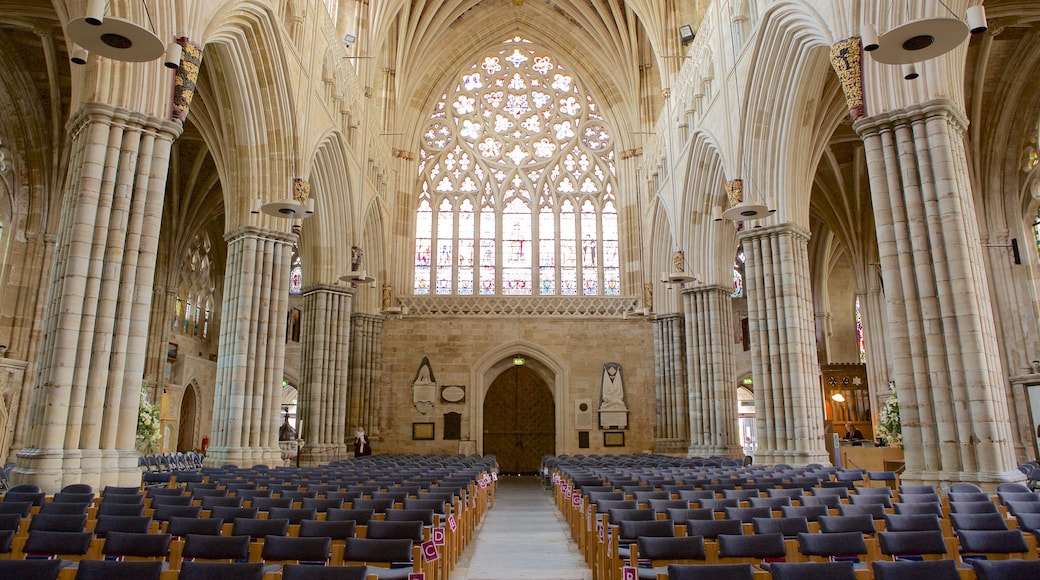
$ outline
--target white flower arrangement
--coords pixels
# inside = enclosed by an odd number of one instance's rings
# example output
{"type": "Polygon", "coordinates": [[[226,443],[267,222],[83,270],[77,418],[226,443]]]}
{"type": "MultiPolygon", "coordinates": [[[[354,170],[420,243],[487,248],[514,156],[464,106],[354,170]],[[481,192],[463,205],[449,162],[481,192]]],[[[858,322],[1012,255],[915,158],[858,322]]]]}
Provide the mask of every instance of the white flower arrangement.
{"type": "Polygon", "coordinates": [[[890,447],[896,447],[901,448],[903,443],[901,429],[901,421],[899,411],[899,406],[896,393],[893,389],[892,395],[886,400],[879,417],[879,422],[876,431],[877,436],[883,438],[890,447]]]}
{"type": "Polygon", "coordinates": [[[142,388],[140,395],[140,402],[136,435],[136,442],[138,451],[142,453],[153,453],[157,450],[160,437],[160,411],[159,406],[153,404],[148,401],[145,390],[142,388]]]}

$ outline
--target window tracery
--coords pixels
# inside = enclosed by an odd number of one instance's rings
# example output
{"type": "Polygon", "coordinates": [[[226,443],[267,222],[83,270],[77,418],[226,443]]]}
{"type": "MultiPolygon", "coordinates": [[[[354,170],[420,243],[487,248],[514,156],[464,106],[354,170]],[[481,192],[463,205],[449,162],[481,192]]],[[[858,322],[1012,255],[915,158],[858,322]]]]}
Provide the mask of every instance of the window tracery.
{"type": "Polygon", "coordinates": [[[180,270],[180,279],[174,309],[173,328],[177,331],[204,339],[209,339],[210,324],[213,313],[215,285],[213,278],[211,252],[212,246],[208,233],[202,233],[196,235],[191,245],[185,253],[180,270]]]}
{"type": "Polygon", "coordinates": [[[299,251],[298,243],[294,241],[292,246],[291,255],[291,263],[289,293],[292,295],[298,295],[302,293],[302,260],[299,251]]]}
{"type": "Polygon", "coordinates": [[[423,133],[419,169],[420,184],[416,210],[414,294],[419,295],[620,295],[619,225],[613,181],[616,171],[612,139],[594,100],[559,60],[523,37],[514,36],[461,72],[455,85],[440,97],[423,133]]]}
{"type": "Polygon", "coordinates": [[[745,260],[746,258],[741,246],[738,246],[737,252],[735,257],[733,269],[733,290],[732,297],[739,298],[744,296],[744,274],[745,260]]]}

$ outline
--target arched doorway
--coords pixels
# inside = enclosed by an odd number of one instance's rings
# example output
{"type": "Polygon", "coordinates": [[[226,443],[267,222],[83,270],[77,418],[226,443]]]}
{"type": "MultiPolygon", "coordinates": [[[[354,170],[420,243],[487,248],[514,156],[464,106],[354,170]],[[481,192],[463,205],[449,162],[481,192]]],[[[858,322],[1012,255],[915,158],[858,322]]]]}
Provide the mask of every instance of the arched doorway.
{"type": "Polygon", "coordinates": [[[182,452],[196,450],[196,417],[197,401],[196,390],[193,384],[188,384],[185,388],[181,403],[179,419],[179,429],[176,450],[182,452]]]}
{"type": "Polygon", "coordinates": [[[551,390],[542,378],[524,365],[514,365],[495,378],[484,398],[483,419],[484,430],[483,441],[484,454],[495,454],[501,470],[506,473],[536,473],[540,466],[542,455],[555,453],[555,404],[551,390]]]}

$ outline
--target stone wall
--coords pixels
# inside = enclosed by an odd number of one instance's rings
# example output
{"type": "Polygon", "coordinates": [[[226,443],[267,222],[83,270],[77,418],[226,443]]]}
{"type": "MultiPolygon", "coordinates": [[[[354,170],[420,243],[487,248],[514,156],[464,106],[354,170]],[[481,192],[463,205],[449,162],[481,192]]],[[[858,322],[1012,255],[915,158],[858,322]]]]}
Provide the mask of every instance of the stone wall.
{"type": "Polygon", "coordinates": [[[655,415],[653,383],[653,349],[650,319],[632,319],[588,317],[566,319],[535,317],[497,318],[453,316],[409,316],[404,319],[389,318],[384,324],[382,380],[380,384],[379,421],[374,449],[376,453],[400,452],[431,453],[482,452],[482,423],[484,394],[495,378],[511,368],[514,355],[524,356],[526,365],[540,375],[554,394],[556,419],[556,454],[632,453],[653,450],[655,415]],[[589,437],[590,448],[579,450],[576,417],[578,401],[590,400],[593,414],[598,406],[603,365],[609,361],[621,364],[629,415],[624,447],[603,447],[603,431],[594,415],[589,437]],[[438,395],[433,406],[423,415],[414,403],[413,388],[423,357],[428,358],[438,395]],[[444,440],[443,414],[451,412],[462,413],[462,441],[444,440]],[[434,422],[435,440],[417,441],[412,439],[413,423],[434,422]],[[454,404],[439,396],[445,386],[463,386],[466,398],[454,404]]]}

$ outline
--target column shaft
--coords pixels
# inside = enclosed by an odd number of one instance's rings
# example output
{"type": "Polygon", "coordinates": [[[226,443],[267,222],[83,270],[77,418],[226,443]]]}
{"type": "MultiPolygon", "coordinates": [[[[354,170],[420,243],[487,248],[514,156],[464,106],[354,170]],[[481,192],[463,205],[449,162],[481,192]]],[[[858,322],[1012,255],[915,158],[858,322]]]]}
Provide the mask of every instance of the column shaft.
{"type": "Polygon", "coordinates": [[[945,482],[968,481],[983,484],[1019,480],[1023,477],[1016,469],[1003,370],[999,359],[990,294],[962,140],[966,120],[954,103],[938,100],[856,122],[855,127],[865,141],[891,337],[892,370],[900,405],[907,470],[902,477],[906,481],[945,482]]]}
{"type": "Polygon", "coordinates": [[[70,482],[83,482],[94,486],[138,484],[140,480],[134,441],[144,360],[143,341],[147,327],[154,275],[155,256],[169,161],[170,145],[181,129],[177,125],[101,104],[89,103],[69,122],[72,150],[46,304],[40,358],[33,389],[25,446],[18,454],[17,481],[34,483],[51,492],[70,482]]]}
{"type": "Polygon", "coordinates": [[[764,463],[785,463],[799,465],[828,462],[823,435],[822,393],[814,330],[815,322],[812,305],[807,248],[808,233],[791,224],[746,230],[740,234],[746,258],[745,263],[755,400],[758,455],[764,463]]]}
{"type": "Polygon", "coordinates": [[[686,364],[689,384],[689,418],[691,437],[690,456],[738,456],[741,452],[737,415],[736,380],[732,350],[733,340],[732,289],[719,286],[703,286],[684,290],[682,294],[686,312],[687,360],[686,364]]]}
{"type": "Polygon", "coordinates": [[[348,410],[351,316],[353,293],[343,287],[321,286],[307,289],[304,294],[303,344],[301,354],[301,387],[299,409],[302,420],[301,433],[307,453],[303,455],[316,463],[346,457],[352,439],[348,441],[348,410]]]}
{"type": "Polygon", "coordinates": [[[655,451],[659,453],[685,453],[690,444],[687,399],[685,359],[685,341],[683,335],[682,314],[657,315],[652,321],[654,340],[655,364],[655,388],[656,410],[655,451]]]}
{"type": "Polygon", "coordinates": [[[377,440],[380,434],[378,420],[379,383],[382,369],[382,327],[384,318],[380,315],[354,314],[351,319],[350,370],[349,420],[347,426],[352,434],[358,425],[365,429],[367,435],[377,440]]]}
{"type": "Polygon", "coordinates": [[[211,464],[233,463],[244,467],[260,463],[274,465],[281,461],[278,443],[279,413],[284,364],[291,240],[287,234],[247,227],[228,234],[228,256],[223,311],[228,314],[221,326],[213,421],[213,438],[206,461],[211,464]]]}

